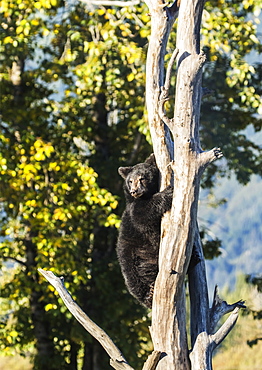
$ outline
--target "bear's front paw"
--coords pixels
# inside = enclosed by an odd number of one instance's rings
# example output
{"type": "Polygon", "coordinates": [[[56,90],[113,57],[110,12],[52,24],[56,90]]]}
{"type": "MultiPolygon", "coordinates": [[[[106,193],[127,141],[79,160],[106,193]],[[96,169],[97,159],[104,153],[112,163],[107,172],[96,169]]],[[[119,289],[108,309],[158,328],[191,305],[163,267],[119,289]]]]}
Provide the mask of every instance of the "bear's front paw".
{"type": "Polygon", "coordinates": [[[173,194],[174,189],[172,185],[170,185],[166,187],[164,191],[165,192],[168,194],[173,194]]]}
{"type": "Polygon", "coordinates": [[[167,191],[173,191],[173,186],[172,185],[168,185],[165,189],[167,191]]]}

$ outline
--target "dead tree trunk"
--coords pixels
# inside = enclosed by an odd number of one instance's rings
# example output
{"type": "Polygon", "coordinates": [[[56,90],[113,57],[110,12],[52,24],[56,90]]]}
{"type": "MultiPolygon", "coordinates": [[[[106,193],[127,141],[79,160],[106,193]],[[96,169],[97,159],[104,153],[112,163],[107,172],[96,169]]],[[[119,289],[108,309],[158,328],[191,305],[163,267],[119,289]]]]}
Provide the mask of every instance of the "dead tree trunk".
{"type": "MultiPolygon", "coordinates": [[[[162,222],[162,238],[159,256],[159,273],[155,283],[152,313],[152,325],[150,329],[155,350],[145,363],[143,370],[212,370],[212,352],[231,330],[237,320],[239,308],[244,307],[242,300],[231,305],[220,299],[215,288],[213,306],[209,310],[205,265],[197,224],[197,207],[201,175],[208,164],[222,156],[220,149],[216,148],[206,152],[201,151],[199,136],[199,122],[202,93],[201,78],[205,57],[200,51],[200,27],[204,0],[181,1],[179,9],[176,1],[168,7],[163,0],[145,0],[149,8],[152,22],[152,30],[149,44],[147,62],[146,97],[149,123],[157,164],[161,173],[161,189],[170,183],[171,177],[174,187],[172,210],[164,216],[162,222]],[[194,244],[202,260],[189,272],[191,351],[187,342],[185,296],[185,279],[194,244]],[[164,105],[168,98],[172,68],[176,60],[177,74],[174,114],[172,119],[167,117],[164,105]],[[176,47],[165,72],[164,59],[169,34],[177,18],[177,36],[176,47]],[[227,312],[232,312],[220,329],[215,332],[216,325],[222,316],[227,312]]],[[[103,346],[111,358],[111,366],[117,369],[132,369],[107,335],[90,320],[72,300],[63,286],[61,279],[54,277],[52,273],[39,270],[55,287],[72,313],[81,323],[103,346]]]]}
{"type": "Polygon", "coordinates": [[[212,369],[211,358],[213,349],[216,345],[211,337],[210,324],[213,319],[209,313],[205,266],[203,261],[189,274],[191,305],[191,340],[193,348],[190,358],[187,341],[184,283],[194,241],[203,259],[202,250],[197,227],[197,207],[201,175],[208,164],[222,156],[220,149],[215,148],[207,152],[201,150],[199,138],[199,129],[200,107],[202,95],[201,77],[205,57],[200,51],[200,27],[204,0],[181,1],[179,10],[176,1],[168,8],[162,0],[148,0],[147,4],[149,8],[152,20],[152,29],[147,62],[147,92],[146,96],[149,121],[154,150],[159,168],[162,174],[163,186],[168,182],[170,175],[167,170],[169,157],[173,159],[170,166],[173,171],[174,186],[173,205],[170,214],[166,215],[162,223],[162,240],[159,259],[159,272],[155,285],[153,305],[151,334],[155,350],[161,351],[163,355],[157,367],[158,370],[171,369],[212,369]],[[164,105],[168,98],[171,70],[176,59],[177,65],[177,74],[174,115],[170,120],[165,113],[164,105]],[[176,48],[170,60],[164,81],[164,61],[165,49],[171,28],[176,18],[178,18],[176,48]],[[166,135],[169,129],[174,140],[170,143],[170,135],[166,135]]]}

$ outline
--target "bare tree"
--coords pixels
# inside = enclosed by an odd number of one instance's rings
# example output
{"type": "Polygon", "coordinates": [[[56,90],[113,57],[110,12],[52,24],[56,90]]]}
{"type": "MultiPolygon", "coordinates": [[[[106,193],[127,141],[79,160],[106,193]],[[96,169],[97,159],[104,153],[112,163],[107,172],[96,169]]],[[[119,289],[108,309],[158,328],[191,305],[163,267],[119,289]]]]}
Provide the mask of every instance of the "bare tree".
{"type": "Polygon", "coordinates": [[[200,50],[200,29],[204,0],[181,1],[179,9],[176,1],[168,7],[160,0],[147,0],[152,20],[152,29],[148,52],[147,65],[146,96],[150,130],[158,166],[162,175],[162,187],[166,186],[170,178],[170,166],[173,172],[174,190],[172,210],[162,221],[162,240],[159,259],[159,272],[155,285],[153,305],[151,334],[155,349],[166,353],[156,369],[189,369],[191,364],[191,369],[212,369],[211,358],[213,349],[218,345],[232,328],[237,318],[237,313],[242,301],[230,306],[220,300],[216,293],[214,298],[213,309],[209,311],[205,267],[197,223],[197,208],[201,175],[208,164],[222,156],[220,149],[215,148],[207,152],[201,150],[199,138],[199,124],[202,93],[202,67],[205,61],[205,56],[200,50]],[[186,330],[186,317],[184,284],[186,273],[191,255],[193,242],[203,260],[189,274],[191,313],[191,341],[192,351],[189,360],[186,330]],[[170,120],[165,113],[164,105],[168,98],[172,65],[177,61],[177,70],[174,114],[170,120]],[[177,18],[177,31],[176,48],[171,58],[164,79],[164,58],[170,31],[177,18]],[[216,311],[222,315],[231,310],[235,310],[223,326],[214,334],[216,319],[216,311]]]}
{"type": "MultiPolygon", "coordinates": [[[[168,6],[163,0],[146,0],[151,17],[152,27],[147,59],[146,99],[148,114],[148,120],[157,164],[161,173],[161,188],[165,187],[172,181],[174,185],[173,203],[171,211],[166,214],[162,221],[162,234],[159,259],[159,273],[155,284],[153,301],[151,335],[155,350],[142,369],[170,370],[174,369],[185,370],[192,369],[197,370],[212,369],[212,352],[232,329],[238,317],[239,308],[244,307],[242,300],[231,305],[220,299],[215,288],[213,303],[211,310],[209,305],[204,258],[197,225],[197,208],[201,175],[209,164],[223,155],[218,147],[206,152],[202,151],[199,138],[200,105],[203,92],[201,84],[202,74],[202,67],[205,61],[205,56],[200,50],[200,29],[204,0],[182,1],[178,8],[178,0],[168,6]],[[194,269],[189,272],[189,283],[191,322],[191,351],[187,342],[185,295],[185,279],[194,243],[201,260],[194,269]],[[176,62],[176,83],[174,113],[172,118],[168,118],[165,111],[165,103],[168,99],[172,69],[176,62]],[[175,20],[177,20],[177,34],[176,45],[165,72],[164,58],[167,44],[175,20]],[[217,324],[222,316],[227,312],[232,312],[223,325],[216,331],[217,324]]],[[[94,333],[90,328],[89,319],[79,320],[102,344],[111,358],[111,366],[117,369],[132,369],[111,341],[104,342],[106,334],[102,332],[94,333]]],[[[60,295],[65,291],[59,279],[48,272],[40,271],[58,290],[60,295]]],[[[69,303],[70,299],[64,299],[69,308],[75,307],[70,311],[78,318],[79,308],[69,303]]]]}

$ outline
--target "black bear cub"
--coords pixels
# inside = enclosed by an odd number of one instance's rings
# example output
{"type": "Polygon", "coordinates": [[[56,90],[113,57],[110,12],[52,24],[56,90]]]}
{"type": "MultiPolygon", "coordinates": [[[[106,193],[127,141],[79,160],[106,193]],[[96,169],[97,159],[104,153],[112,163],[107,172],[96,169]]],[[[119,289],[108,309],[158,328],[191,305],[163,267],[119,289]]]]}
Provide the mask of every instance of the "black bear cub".
{"type": "MultiPolygon", "coordinates": [[[[159,171],[157,167],[154,155],[153,154],[143,163],[138,164],[132,167],[120,167],[118,171],[121,176],[125,179],[124,186],[124,190],[126,201],[126,208],[122,216],[122,220],[116,249],[119,262],[128,290],[139,302],[149,308],[152,307],[153,290],[155,281],[158,273],[158,258],[160,242],[161,224],[161,219],[164,213],[171,209],[173,193],[173,188],[170,186],[161,192],[158,191],[159,187],[159,171]]],[[[191,270],[201,259],[194,245],[188,270],[191,270]]]]}
{"type": "Polygon", "coordinates": [[[116,251],[124,279],[130,293],[142,304],[150,308],[152,307],[153,289],[158,271],[158,259],[160,240],[161,219],[164,213],[171,209],[173,188],[170,186],[161,192],[158,191],[159,185],[159,171],[156,165],[155,158],[152,153],[151,156],[143,163],[138,164],[132,167],[120,167],[118,171],[121,176],[125,179],[124,187],[124,191],[126,199],[126,208],[123,214],[116,251]]]}

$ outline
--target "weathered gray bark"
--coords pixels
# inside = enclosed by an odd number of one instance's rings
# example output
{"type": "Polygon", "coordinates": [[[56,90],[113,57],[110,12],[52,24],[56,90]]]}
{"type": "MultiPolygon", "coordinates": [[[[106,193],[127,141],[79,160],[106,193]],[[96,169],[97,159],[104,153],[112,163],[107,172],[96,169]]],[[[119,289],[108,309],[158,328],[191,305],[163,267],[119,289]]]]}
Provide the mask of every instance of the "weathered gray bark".
{"type": "Polygon", "coordinates": [[[151,15],[152,22],[151,33],[147,56],[146,75],[146,101],[148,116],[148,121],[152,138],[154,152],[156,157],[158,167],[159,167],[162,176],[161,187],[164,188],[169,183],[171,170],[168,167],[172,153],[168,149],[166,138],[166,132],[164,124],[158,113],[159,105],[159,100],[161,89],[164,85],[164,58],[166,51],[166,47],[169,35],[175,20],[178,13],[178,9],[175,5],[164,9],[164,3],[161,1],[148,0],[150,1],[146,1],[151,15]]]}
{"type": "MultiPolygon", "coordinates": [[[[147,0],[152,20],[152,29],[147,62],[147,104],[149,123],[155,153],[158,165],[162,175],[162,187],[167,186],[171,174],[167,172],[169,156],[174,160],[169,168],[173,170],[174,193],[171,213],[165,216],[162,223],[163,232],[159,260],[159,272],[155,285],[153,305],[151,334],[155,349],[163,353],[156,370],[177,369],[212,369],[211,357],[213,349],[222,338],[225,331],[229,332],[237,319],[237,311],[232,315],[224,331],[214,334],[219,336],[219,341],[210,335],[213,318],[209,311],[205,267],[197,225],[197,207],[201,175],[208,164],[222,156],[220,149],[215,148],[207,152],[202,152],[199,139],[199,124],[202,89],[201,83],[202,75],[202,67],[205,61],[205,57],[200,51],[200,27],[204,0],[181,1],[178,16],[176,2],[167,8],[162,0],[147,0]],[[203,259],[189,275],[191,303],[191,340],[193,349],[189,359],[186,329],[186,318],[184,284],[187,269],[192,251],[194,241],[203,259]],[[168,99],[168,93],[170,81],[170,71],[175,58],[177,62],[177,76],[174,115],[171,120],[165,114],[164,104],[168,99]],[[165,81],[163,75],[165,49],[170,30],[177,15],[178,17],[176,49],[168,66],[165,81]],[[174,153],[170,152],[172,146],[169,139],[165,134],[166,130],[164,124],[168,126],[174,140],[174,153]]],[[[229,307],[241,307],[238,303],[229,307]]]]}

